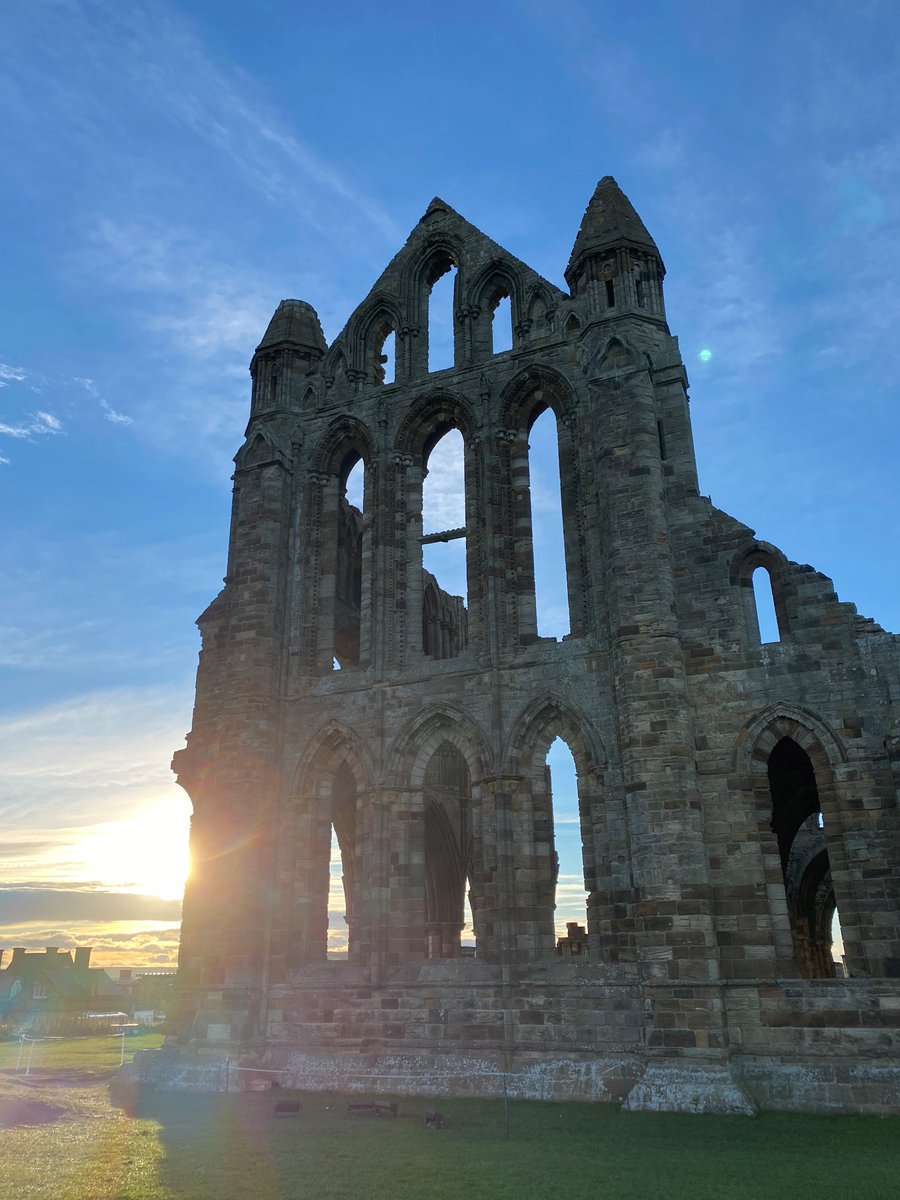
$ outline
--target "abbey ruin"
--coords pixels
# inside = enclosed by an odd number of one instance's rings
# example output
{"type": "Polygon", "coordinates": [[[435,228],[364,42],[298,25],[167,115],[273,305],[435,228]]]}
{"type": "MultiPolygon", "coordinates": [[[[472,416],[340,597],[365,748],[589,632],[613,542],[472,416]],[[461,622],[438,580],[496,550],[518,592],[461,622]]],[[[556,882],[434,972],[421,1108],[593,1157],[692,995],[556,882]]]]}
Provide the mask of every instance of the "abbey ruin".
{"type": "Polygon", "coordinates": [[[666,323],[661,254],[629,201],[610,177],[599,183],[581,222],[560,291],[436,198],[330,347],[310,303],[283,300],[252,359],[252,415],[237,459],[226,586],[199,620],[203,640],[192,731],[174,766],[193,803],[193,874],[185,897],[177,1042],[184,1056],[223,1055],[276,1070],[296,1086],[350,1087],[362,1072],[398,1080],[388,1090],[496,1094],[500,1072],[514,1095],[614,1100],[628,1107],[748,1113],[758,1107],[900,1112],[900,826],[900,657],[896,638],[837,598],[828,577],[790,560],[699,493],[683,361],[666,323]],[[537,634],[528,432],[547,409],[557,420],[570,635],[559,639],[537,634]],[[557,950],[555,836],[546,755],[559,736],[576,760],[586,919],[557,950]],[[465,525],[448,531],[423,528],[422,488],[432,448],[449,429],[464,439],[465,525]],[[453,367],[429,371],[429,300],[434,283],[455,271],[453,367]],[[464,541],[468,595],[451,596],[423,566],[423,542],[464,541]],[[340,844],[349,948],[339,959],[326,954],[332,833],[340,844]],[[753,584],[761,569],[774,595],[779,640],[761,641],[753,584]],[[494,353],[494,313],[509,298],[512,348],[494,353]],[[360,460],[365,468],[362,505],[347,500],[347,477],[360,460]],[[831,929],[838,907],[846,972],[832,960],[831,929]],[[467,898],[474,923],[474,954],[460,943],[467,898]],[[396,344],[394,379],[383,370],[387,338],[396,344]]]}

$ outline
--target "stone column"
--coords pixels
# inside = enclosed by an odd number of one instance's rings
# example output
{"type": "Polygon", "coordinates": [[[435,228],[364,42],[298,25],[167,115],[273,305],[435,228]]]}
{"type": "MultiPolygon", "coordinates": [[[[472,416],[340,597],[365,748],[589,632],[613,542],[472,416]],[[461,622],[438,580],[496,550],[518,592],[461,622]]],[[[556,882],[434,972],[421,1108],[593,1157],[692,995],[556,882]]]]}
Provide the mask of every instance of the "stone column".
{"type": "Polygon", "coordinates": [[[636,899],[636,931],[640,963],[645,978],[676,981],[716,979],[718,972],[702,814],[696,778],[691,713],[676,611],[668,526],[652,381],[638,354],[624,347],[613,350],[590,385],[597,418],[598,484],[603,536],[604,575],[621,768],[628,813],[636,899]]]}

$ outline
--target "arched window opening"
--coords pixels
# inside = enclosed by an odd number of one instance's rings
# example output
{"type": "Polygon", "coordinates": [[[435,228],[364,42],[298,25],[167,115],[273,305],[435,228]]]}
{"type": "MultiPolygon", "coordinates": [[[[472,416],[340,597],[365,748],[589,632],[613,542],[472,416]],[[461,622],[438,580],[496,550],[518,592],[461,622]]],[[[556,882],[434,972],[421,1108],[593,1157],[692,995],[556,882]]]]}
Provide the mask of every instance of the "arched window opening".
{"type": "Polygon", "coordinates": [[[455,362],[455,300],[457,273],[455,265],[448,258],[441,269],[437,269],[432,279],[428,305],[428,324],[427,333],[428,355],[428,371],[433,372],[453,367],[455,362]]]}
{"type": "Polygon", "coordinates": [[[331,852],[329,868],[328,916],[327,931],[327,958],[345,958],[348,952],[349,938],[349,922],[347,918],[347,902],[342,852],[336,832],[332,824],[331,837],[331,852]]]}
{"type": "Polygon", "coordinates": [[[443,742],[436,751],[426,767],[424,786],[425,908],[427,954],[429,958],[456,958],[464,955],[463,938],[467,931],[474,937],[474,926],[468,902],[471,887],[472,845],[468,767],[460,751],[451,742],[443,742]]]}
{"type": "Polygon", "coordinates": [[[645,296],[644,283],[640,273],[635,273],[635,294],[637,306],[642,308],[646,307],[646,301],[645,296]]]}
{"type": "Polygon", "coordinates": [[[339,501],[337,528],[334,646],[333,662],[340,668],[359,665],[360,653],[362,592],[363,516],[365,484],[365,472],[363,460],[358,457],[354,463],[348,463],[339,501]]]}
{"type": "Polygon", "coordinates": [[[581,333],[581,324],[576,314],[572,312],[566,320],[565,327],[565,333],[567,338],[574,339],[581,333]]]}
{"type": "Polygon", "coordinates": [[[611,308],[615,306],[615,294],[614,281],[608,278],[605,282],[605,287],[607,307],[611,308]]]}
{"type": "Polygon", "coordinates": [[[428,456],[423,491],[423,567],[425,574],[423,593],[423,650],[426,655],[440,659],[456,657],[467,643],[467,551],[463,439],[458,429],[451,429],[440,437],[428,456]]]}
{"type": "Polygon", "coordinates": [[[757,566],[752,573],[752,584],[760,639],[762,643],[780,642],[781,637],[776,610],[772,580],[769,570],[764,566],[757,566]]]}
{"type": "Polygon", "coordinates": [[[355,463],[348,473],[345,484],[345,497],[348,503],[361,513],[364,505],[365,466],[361,457],[355,463]]]}
{"type": "Polygon", "coordinates": [[[545,409],[532,425],[529,435],[529,470],[537,627],[538,636],[562,638],[570,634],[570,621],[562,509],[558,434],[556,417],[551,409],[545,409]]]}
{"type": "Polygon", "coordinates": [[[356,780],[346,763],[336,773],[333,786],[333,802],[331,828],[331,848],[329,868],[329,885],[327,905],[327,958],[345,958],[352,950],[356,846],[356,780]]]}
{"type": "Polygon", "coordinates": [[[511,350],[513,346],[511,302],[509,294],[501,294],[498,298],[492,313],[491,333],[492,337],[492,353],[496,354],[511,350]]]}
{"type": "Polygon", "coordinates": [[[550,863],[553,874],[553,901],[556,954],[567,956],[587,955],[587,904],[581,823],[576,765],[569,746],[560,736],[550,746],[546,759],[546,807],[542,813],[540,805],[536,809],[536,822],[542,815],[549,826],[550,863]]]}
{"type": "Polygon", "coordinates": [[[836,915],[835,897],[815,771],[808,755],[792,738],[784,737],[777,743],[770,756],[767,769],[772,803],[772,829],[778,841],[795,954],[804,976],[808,978],[831,978],[837,973],[833,953],[833,927],[836,915]]]}
{"type": "Polygon", "coordinates": [[[377,340],[372,371],[375,382],[387,385],[393,384],[396,379],[396,332],[389,326],[381,341],[377,340]]]}

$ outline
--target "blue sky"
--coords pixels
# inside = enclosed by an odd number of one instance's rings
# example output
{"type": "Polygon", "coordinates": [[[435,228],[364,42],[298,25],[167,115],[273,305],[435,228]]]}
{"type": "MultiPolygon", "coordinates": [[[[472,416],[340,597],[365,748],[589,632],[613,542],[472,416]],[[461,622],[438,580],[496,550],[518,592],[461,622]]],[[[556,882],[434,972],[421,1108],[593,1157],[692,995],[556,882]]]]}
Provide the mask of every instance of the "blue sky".
{"type": "Polygon", "coordinates": [[[248,415],[248,361],[278,301],[292,295],[314,303],[331,340],[436,194],[557,284],[595,180],[612,173],[636,205],[666,259],[668,314],[688,365],[702,491],[794,557],[832,575],[840,595],[889,628],[900,629],[897,488],[900,248],[900,18],[893,3],[613,3],[303,4],[250,0],[240,5],[132,0],[33,0],[6,8],[0,20],[0,459],[4,523],[0,805],[6,818],[2,941],[90,936],[104,953],[163,963],[171,952],[177,903],[126,898],[165,888],[113,847],[153,825],[173,848],[189,808],[167,768],[189,724],[198,639],[193,622],[217,590],[224,570],[231,466],[248,415]]]}

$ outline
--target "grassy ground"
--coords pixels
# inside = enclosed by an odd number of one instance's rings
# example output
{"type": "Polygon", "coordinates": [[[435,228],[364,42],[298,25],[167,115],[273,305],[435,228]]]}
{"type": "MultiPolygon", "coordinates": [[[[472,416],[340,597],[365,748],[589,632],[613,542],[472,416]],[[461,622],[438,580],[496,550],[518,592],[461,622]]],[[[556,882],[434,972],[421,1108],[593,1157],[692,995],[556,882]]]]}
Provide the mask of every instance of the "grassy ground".
{"type": "MultiPolygon", "coordinates": [[[[829,1118],[770,1113],[754,1119],[625,1114],[607,1105],[511,1102],[511,1134],[505,1137],[502,1101],[401,1099],[397,1120],[346,1116],[346,1098],[319,1093],[304,1096],[301,1116],[273,1119],[273,1095],[192,1096],[110,1089],[102,1073],[110,1068],[108,1049],[98,1041],[94,1051],[108,1064],[94,1069],[90,1044],[57,1044],[58,1065],[28,1078],[0,1072],[0,1099],[17,1097],[48,1106],[58,1120],[4,1129],[0,1187],[1,1200],[365,1200],[541,1200],[558,1195],[571,1200],[843,1200],[849,1192],[873,1200],[895,1200],[900,1169],[900,1118],[829,1118]],[[444,1130],[436,1132],[422,1128],[422,1112],[431,1102],[444,1113],[444,1130]]],[[[8,1048],[0,1048],[0,1068],[7,1067],[8,1048]]]]}

